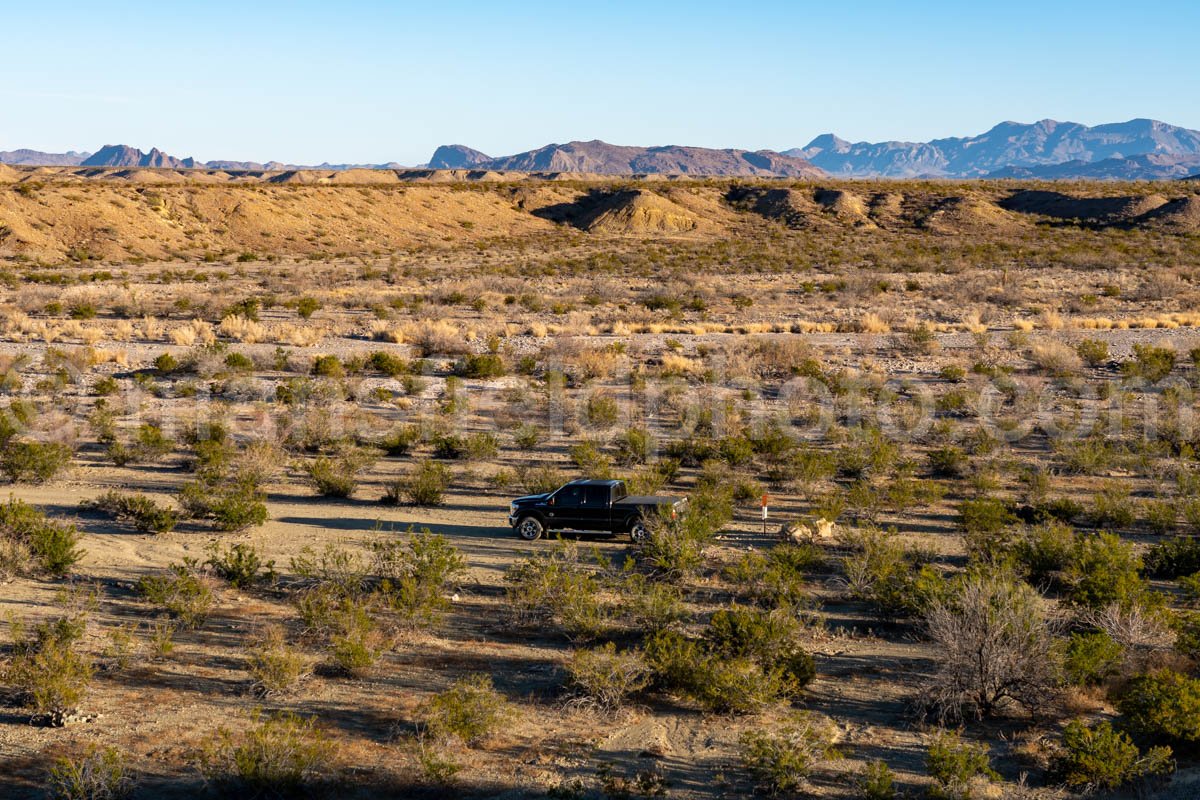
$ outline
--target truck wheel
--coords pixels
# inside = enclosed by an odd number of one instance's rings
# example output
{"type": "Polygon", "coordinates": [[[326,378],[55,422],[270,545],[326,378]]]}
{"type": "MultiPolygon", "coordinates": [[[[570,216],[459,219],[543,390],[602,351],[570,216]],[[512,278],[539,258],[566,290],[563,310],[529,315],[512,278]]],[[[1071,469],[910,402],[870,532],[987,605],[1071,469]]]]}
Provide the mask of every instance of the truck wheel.
{"type": "Polygon", "coordinates": [[[516,529],[520,538],[529,541],[533,541],[538,539],[543,535],[544,527],[536,517],[530,516],[519,521],[516,529]]]}
{"type": "Polygon", "coordinates": [[[643,519],[636,519],[630,527],[630,535],[632,540],[636,543],[642,543],[650,539],[650,530],[643,519]]]}

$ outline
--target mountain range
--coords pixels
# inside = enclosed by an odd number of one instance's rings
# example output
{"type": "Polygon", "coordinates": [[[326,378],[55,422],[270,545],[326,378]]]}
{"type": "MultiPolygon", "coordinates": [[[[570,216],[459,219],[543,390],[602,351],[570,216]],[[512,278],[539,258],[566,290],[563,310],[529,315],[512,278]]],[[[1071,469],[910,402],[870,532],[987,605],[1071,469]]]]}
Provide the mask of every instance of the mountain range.
{"type": "MultiPolygon", "coordinates": [[[[1200,176],[1200,132],[1145,118],[1094,126],[1047,119],[1032,123],[1004,122],[977,136],[936,139],[926,142],[849,142],[830,133],[818,136],[805,146],[784,151],[727,149],[678,146],[635,147],[614,145],[596,140],[553,144],[513,155],[494,157],[461,144],[438,146],[426,169],[579,173],[610,175],[653,174],[800,178],[843,177],[1044,179],[1167,180],[1200,176]]],[[[27,149],[0,152],[0,163],[19,165],[192,169],[236,171],[383,169],[402,169],[398,163],[297,165],[284,163],[217,160],[204,162],[171,156],[153,147],[148,153],[125,145],[106,145],[95,152],[45,153],[27,149]]]]}
{"type": "Polygon", "coordinates": [[[1200,132],[1145,118],[1091,127],[1080,124],[1046,119],[1030,124],[1003,122],[979,136],[938,139],[927,142],[849,142],[829,133],[816,138],[805,147],[784,151],[785,155],[804,158],[832,175],[845,177],[1038,178],[1056,179],[1077,178],[1164,179],[1185,177],[1200,170],[1200,132]]]}

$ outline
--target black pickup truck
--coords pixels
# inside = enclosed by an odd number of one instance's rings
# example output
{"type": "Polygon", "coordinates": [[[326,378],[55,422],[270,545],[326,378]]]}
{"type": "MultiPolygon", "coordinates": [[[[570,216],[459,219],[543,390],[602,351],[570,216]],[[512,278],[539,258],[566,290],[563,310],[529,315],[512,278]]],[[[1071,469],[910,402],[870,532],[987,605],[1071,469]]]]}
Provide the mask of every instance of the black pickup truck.
{"type": "Polygon", "coordinates": [[[675,515],[683,510],[687,502],[686,498],[662,496],[629,496],[623,480],[575,480],[552,492],[516,498],[509,506],[509,523],[521,538],[532,541],[549,531],[628,533],[635,542],[644,541],[650,533],[647,521],[659,514],[675,515]]]}

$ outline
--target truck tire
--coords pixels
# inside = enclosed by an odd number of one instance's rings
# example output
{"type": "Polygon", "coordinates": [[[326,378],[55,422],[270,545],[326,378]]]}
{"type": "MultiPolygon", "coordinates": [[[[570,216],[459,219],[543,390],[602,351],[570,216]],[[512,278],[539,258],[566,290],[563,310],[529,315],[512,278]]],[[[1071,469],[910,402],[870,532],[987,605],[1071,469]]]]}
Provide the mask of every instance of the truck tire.
{"type": "Polygon", "coordinates": [[[651,532],[644,519],[639,517],[632,521],[629,531],[632,541],[636,543],[643,543],[650,539],[651,532]]]}
{"type": "Polygon", "coordinates": [[[543,535],[544,527],[541,521],[536,516],[527,516],[518,521],[516,528],[517,533],[519,537],[527,541],[534,541],[538,539],[543,535]]]}

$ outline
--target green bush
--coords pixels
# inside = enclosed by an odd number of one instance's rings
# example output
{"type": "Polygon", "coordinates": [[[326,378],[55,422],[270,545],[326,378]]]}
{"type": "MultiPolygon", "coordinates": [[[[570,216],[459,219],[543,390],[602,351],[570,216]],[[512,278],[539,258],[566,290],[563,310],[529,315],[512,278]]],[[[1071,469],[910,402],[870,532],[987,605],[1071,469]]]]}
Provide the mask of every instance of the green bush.
{"type": "Polygon", "coordinates": [[[25,555],[31,556],[40,570],[55,577],[63,577],[86,553],[78,547],[79,539],[78,531],[74,525],[48,519],[42,511],[20,500],[10,499],[7,503],[0,505],[0,538],[10,545],[13,561],[6,569],[10,572],[23,572],[25,555]]]}
{"type": "Polygon", "coordinates": [[[620,464],[628,466],[632,465],[645,464],[649,458],[652,448],[652,438],[648,431],[640,427],[629,427],[617,439],[616,445],[617,449],[617,460],[620,464]]]}
{"type": "Polygon", "coordinates": [[[135,785],[133,774],[128,765],[126,755],[114,747],[101,749],[94,746],[84,755],[76,758],[61,757],[56,760],[50,772],[47,788],[47,793],[51,800],[124,800],[132,795],[135,785]]]}
{"type": "Polygon", "coordinates": [[[405,502],[418,506],[436,506],[444,503],[444,495],[452,481],[452,473],[448,465],[426,459],[419,462],[402,478],[389,484],[385,491],[384,502],[395,504],[405,502]]]}
{"type": "Polygon", "coordinates": [[[812,714],[805,713],[796,715],[771,732],[752,730],[743,733],[739,740],[741,764],[754,779],[760,790],[772,795],[792,795],[799,791],[818,761],[835,755],[834,740],[835,730],[832,725],[812,714]]]}
{"type": "Polygon", "coordinates": [[[1001,777],[991,767],[987,744],[964,742],[957,733],[942,731],[934,737],[927,752],[925,764],[935,783],[930,789],[929,796],[943,800],[965,800],[973,796],[972,784],[981,779],[996,781],[1001,777]]]}
{"type": "Polygon", "coordinates": [[[1074,788],[1109,791],[1151,775],[1166,774],[1174,770],[1170,747],[1153,747],[1143,754],[1126,734],[1114,730],[1108,721],[1090,727],[1077,720],[1068,724],[1063,734],[1062,745],[1063,750],[1057,761],[1055,770],[1066,784],[1074,788]]]}
{"type": "Polygon", "coordinates": [[[322,307],[320,301],[315,298],[308,296],[303,296],[296,301],[296,306],[297,314],[303,319],[309,319],[322,307]]]}
{"type": "Polygon", "coordinates": [[[869,602],[882,611],[895,614],[920,614],[946,593],[945,579],[930,565],[917,566],[912,557],[893,534],[869,528],[857,531],[853,536],[856,550],[842,560],[846,583],[852,597],[869,602]]]}
{"type": "Polygon", "coordinates": [[[311,374],[315,376],[336,379],[344,378],[346,370],[340,359],[335,355],[322,355],[315,358],[311,370],[311,374]]]}
{"type": "Polygon", "coordinates": [[[931,450],[927,456],[931,472],[935,477],[950,478],[960,478],[965,474],[969,463],[967,455],[962,449],[956,446],[949,445],[931,450]]]}
{"type": "Polygon", "coordinates": [[[411,450],[421,439],[420,429],[415,425],[403,425],[391,431],[375,444],[388,456],[399,457],[407,455],[411,450]]]}
{"type": "Polygon", "coordinates": [[[366,364],[369,368],[385,374],[391,377],[396,377],[407,374],[410,369],[409,363],[399,356],[385,351],[374,351],[368,357],[366,364]]]}
{"type": "Polygon", "coordinates": [[[289,644],[282,627],[270,625],[252,646],[247,655],[247,669],[254,682],[254,691],[261,696],[273,696],[285,694],[293,690],[310,672],[309,660],[300,650],[289,644]]]}
{"type": "Polygon", "coordinates": [[[1125,718],[1125,724],[1133,733],[1155,740],[1165,741],[1193,747],[1200,742],[1200,680],[1167,669],[1133,678],[1118,703],[1118,709],[1125,718]]]}
{"type": "Polygon", "coordinates": [[[456,363],[454,368],[455,374],[464,377],[476,379],[488,379],[502,377],[506,371],[504,361],[498,354],[487,353],[485,354],[470,354],[465,356],[456,363]]]}
{"type": "Polygon", "coordinates": [[[893,772],[886,762],[879,760],[867,762],[854,784],[859,797],[863,800],[893,800],[898,796],[893,772]]]}
{"type": "Polygon", "coordinates": [[[599,647],[574,651],[567,665],[572,685],[576,689],[578,700],[601,711],[612,712],[617,711],[628,697],[646,687],[650,679],[650,671],[643,654],[637,650],[618,651],[614,643],[609,642],[599,647]]]}
{"type": "Polygon", "coordinates": [[[86,693],[94,671],[91,659],[75,648],[84,631],[84,620],[64,617],[52,622],[39,623],[27,636],[25,627],[15,621],[10,624],[12,648],[8,663],[0,672],[0,682],[13,688],[22,705],[38,714],[60,714],[74,708],[86,693]]]}
{"type": "Polygon", "coordinates": [[[269,517],[265,502],[265,494],[261,492],[253,481],[241,480],[209,482],[201,480],[184,483],[180,488],[178,502],[190,517],[212,520],[217,529],[224,531],[238,531],[263,524],[269,517]]]}
{"type": "Polygon", "coordinates": [[[137,582],[136,591],[146,600],[161,607],[187,628],[198,628],[203,624],[214,602],[213,594],[208,582],[199,574],[197,566],[193,561],[182,564],[170,564],[165,574],[144,577],[137,582]]]}
{"type": "Polygon", "coordinates": [[[331,616],[333,627],[328,649],[334,667],[349,675],[361,675],[376,663],[383,653],[385,638],[379,628],[376,620],[366,603],[348,597],[343,599],[341,605],[331,616]]]}
{"type": "Polygon", "coordinates": [[[1075,535],[1070,526],[1057,522],[1047,522],[1029,529],[1015,542],[1014,551],[1017,560],[1033,585],[1043,587],[1060,583],[1065,571],[1072,562],[1072,558],[1075,547],[1075,535]]]}
{"type": "Polygon", "coordinates": [[[274,569],[274,561],[264,561],[252,544],[238,543],[224,547],[218,542],[214,542],[206,549],[209,557],[205,563],[214,573],[234,586],[240,588],[248,588],[260,580],[273,581],[275,576],[274,569]]]}
{"type": "Polygon", "coordinates": [[[577,545],[559,542],[553,548],[533,554],[507,571],[503,579],[508,583],[506,598],[511,614],[520,625],[535,625],[556,624],[574,639],[589,639],[598,635],[609,625],[608,609],[600,599],[601,585],[592,568],[581,556],[577,545]]]}
{"type": "Polygon", "coordinates": [[[994,534],[999,533],[1009,526],[1017,523],[1018,519],[1005,502],[994,498],[980,498],[963,501],[959,507],[960,522],[967,532],[973,534],[994,534]]]}
{"type": "Polygon", "coordinates": [[[9,440],[0,451],[0,473],[15,483],[25,482],[39,484],[53,480],[69,463],[73,455],[73,449],[66,444],[55,442],[41,442],[18,440],[9,440]]]}
{"type": "Polygon", "coordinates": [[[158,504],[150,497],[143,495],[124,493],[114,490],[109,490],[95,499],[81,503],[83,507],[94,509],[110,515],[120,522],[133,525],[136,530],[145,533],[165,533],[173,530],[179,520],[179,513],[173,509],[158,504]]]}
{"type": "Polygon", "coordinates": [[[615,398],[610,395],[602,393],[594,393],[588,399],[586,405],[586,417],[589,424],[599,428],[610,428],[615,425],[620,415],[620,407],[615,398]]]}
{"type": "Polygon", "coordinates": [[[312,785],[326,778],[334,750],[328,739],[316,728],[314,718],[305,719],[289,712],[266,716],[256,714],[251,728],[237,735],[223,728],[203,745],[199,761],[200,770],[207,780],[224,793],[239,797],[310,797],[312,785]]]}
{"type": "Polygon", "coordinates": [[[1144,565],[1148,574],[1157,578],[1175,578],[1200,572],[1200,537],[1191,537],[1177,536],[1157,542],[1151,546],[1144,559],[1144,565]]]}
{"type": "Polygon", "coordinates": [[[441,535],[425,531],[413,534],[406,542],[392,541],[375,543],[372,548],[375,559],[375,572],[382,579],[381,593],[390,608],[398,612],[405,621],[411,624],[432,624],[449,605],[447,597],[456,581],[466,571],[466,562],[458,550],[441,535]]]}
{"type": "Polygon", "coordinates": [[[683,603],[683,594],[680,589],[668,583],[651,580],[639,573],[629,572],[621,586],[622,610],[624,615],[632,624],[635,630],[653,632],[665,630],[683,621],[686,615],[683,603]]]}
{"type": "Polygon", "coordinates": [[[1166,377],[1174,369],[1177,353],[1172,347],[1160,347],[1136,342],[1133,346],[1134,358],[1121,364],[1122,373],[1128,377],[1142,378],[1152,383],[1156,383],[1166,377]]]}
{"type": "Polygon", "coordinates": [[[1106,633],[1098,631],[1089,633],[1073,633],[1067,643],[1065,650],[1064,667],[1068,680],[1074,685],[1099,685],[1108,678],[1118,674],[1124,661],[1124,647],[1113,639],[1106,633]]]}
{"type": "Polygon", "coordinates": [[[1126,607],[1144,596],[1148,588],[1146,582],[1140,575],[1142,564],[1131,543],[1123,541],[1115,534],[1101,533],[1094,536],[1077,536],[1070,561],[1065,572],[1064,578],[1070,600],[1077,605],[1098,609],[1115,603],[1126,607]]]}
{"type": "Polygon", "coordinates": [[[417,714],[420,728],[435,740],[442,741],[455,738],[468,745],[475,745],[489,737],[510,719],[512,712],[504,696],[495,690],[490,676],[483,674],[473,674],[457,680],[447,689],[436,694],[420,706],[417,714]]]}
{"type": "Polygon", "coordinates": [[[1109,350],[1107,341],[1092,339],[1085,339],[1076,344],[1076,351],[1080,357],[1088,366],[1095,367],[1100,366],[1109,360],[1109,350]]]}
{"type": "Polygon", "coordinates": [[[346,498],[351,496],[357,487],[362,473],[374,463],[375,452],[364,448],[349,448],[332,457],[320,456],[303,464],[303,469],[311,486],[320,496],[327,497],[346,498]]]}

